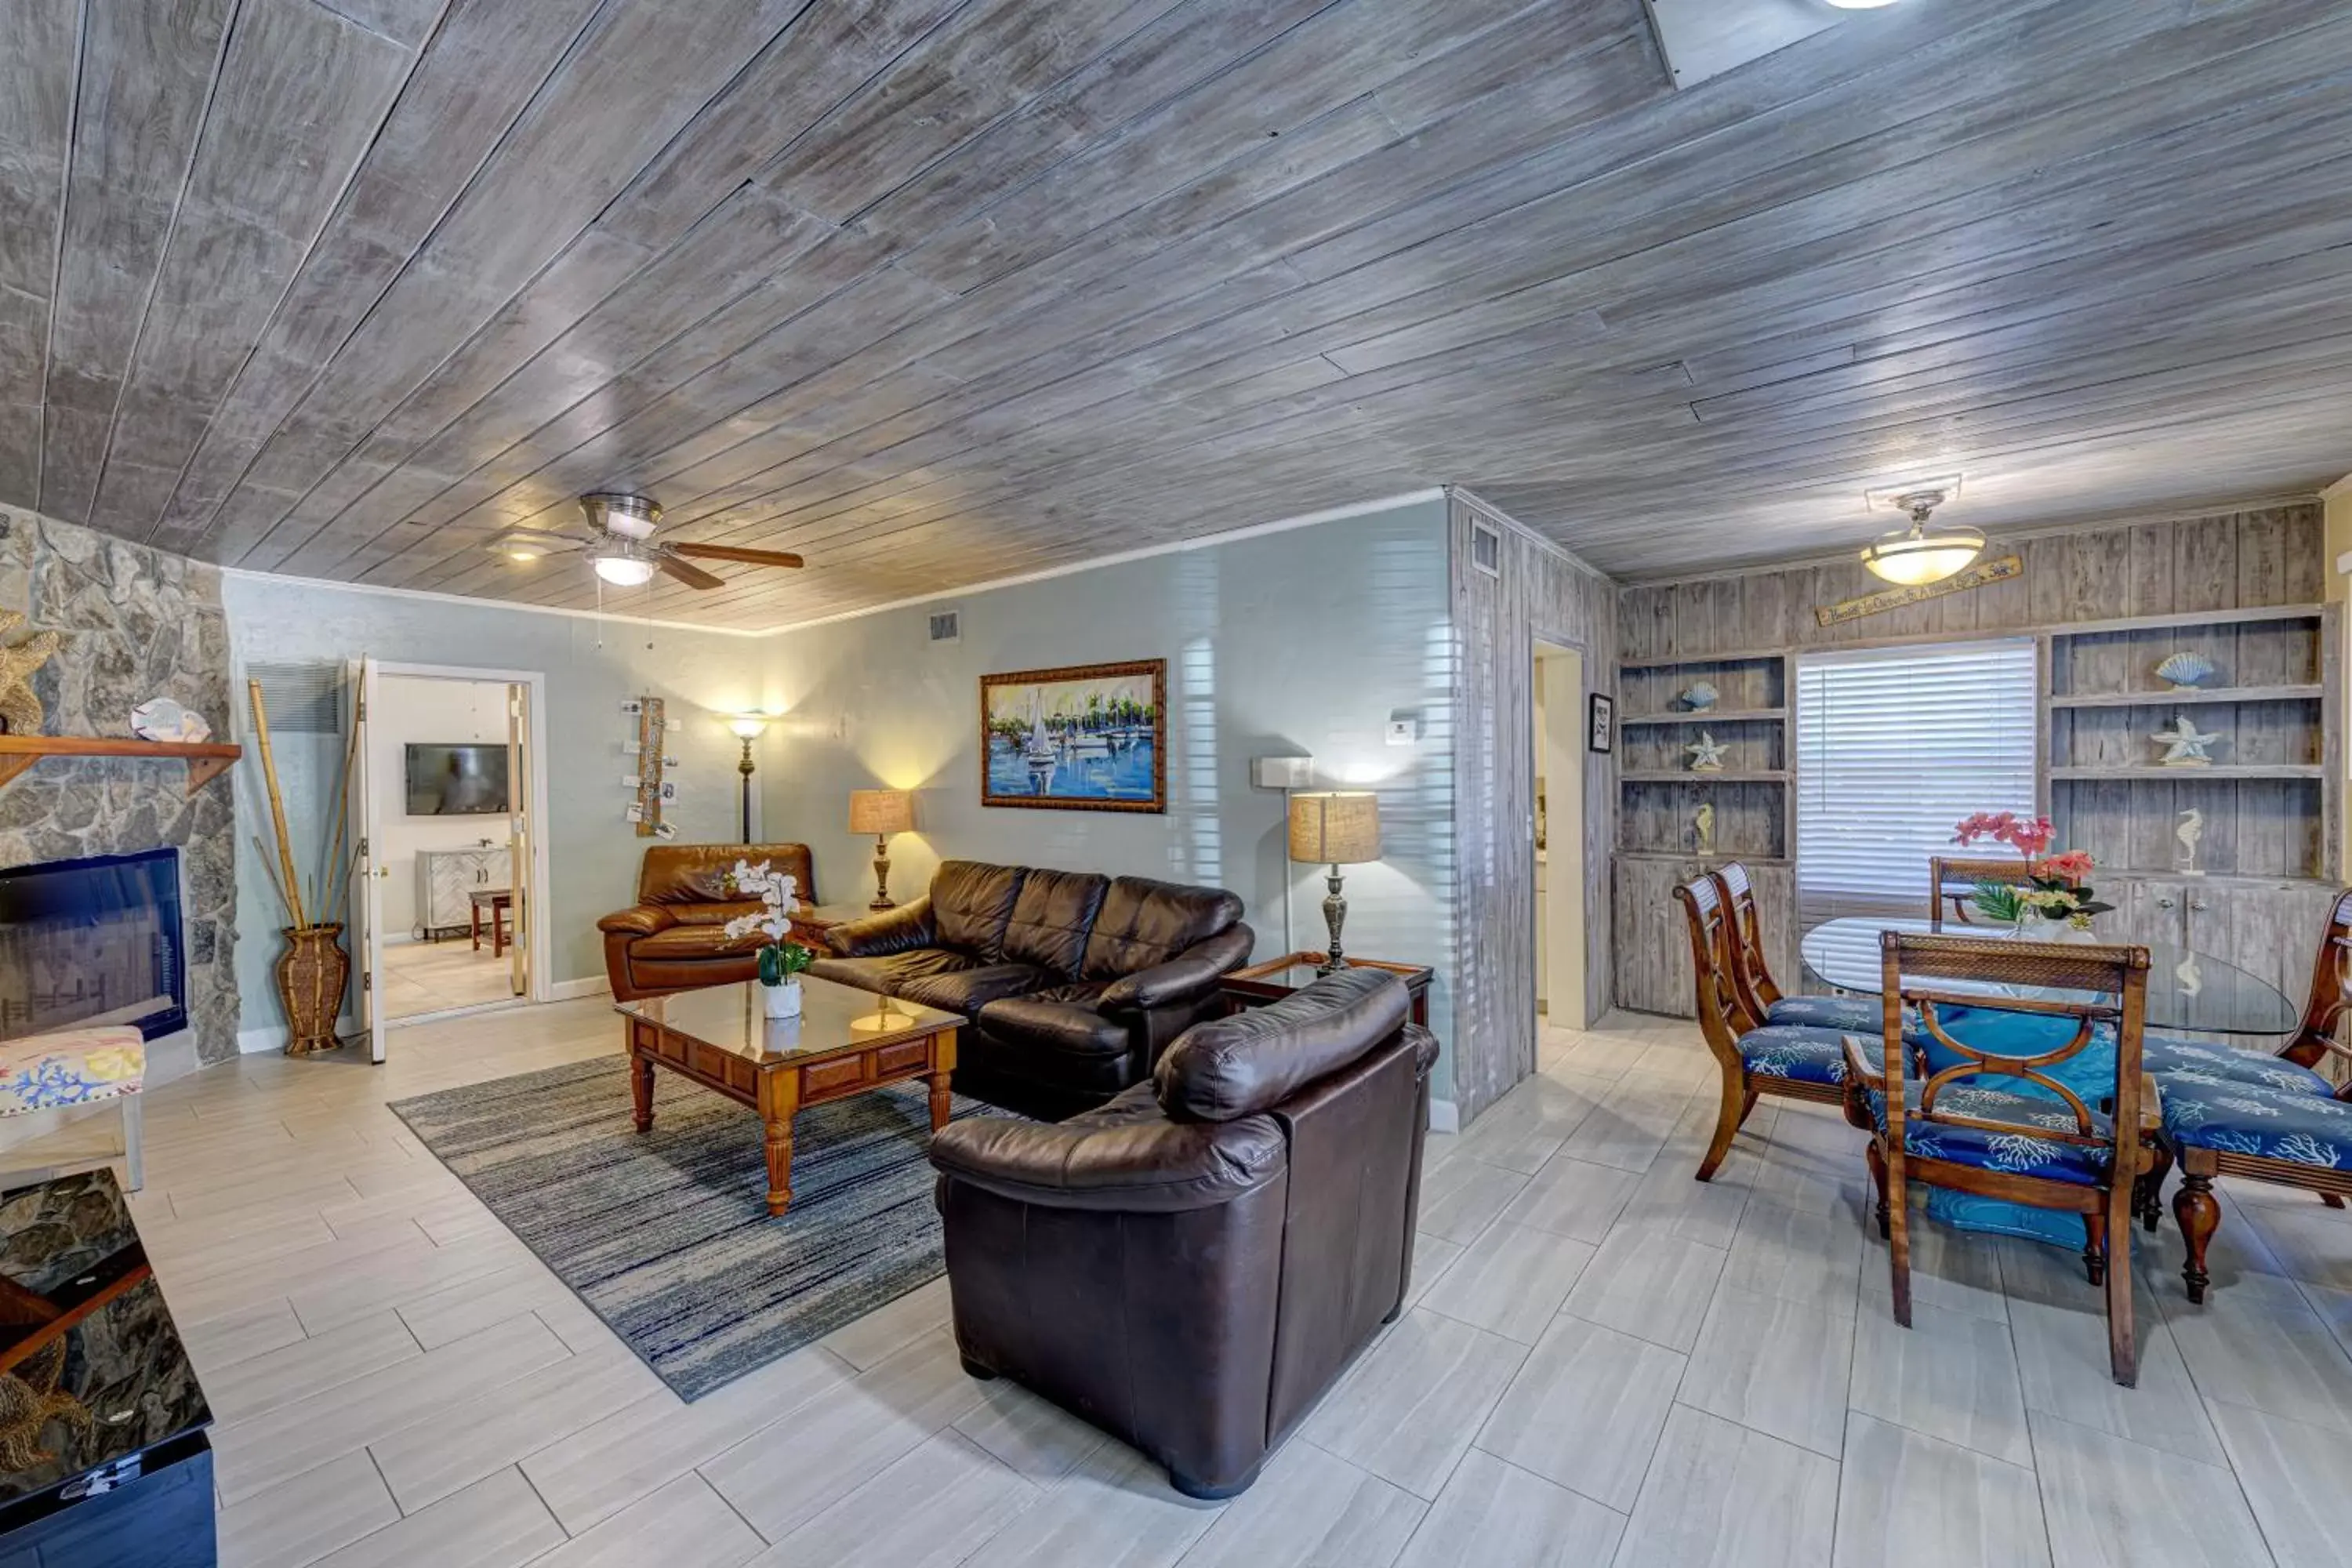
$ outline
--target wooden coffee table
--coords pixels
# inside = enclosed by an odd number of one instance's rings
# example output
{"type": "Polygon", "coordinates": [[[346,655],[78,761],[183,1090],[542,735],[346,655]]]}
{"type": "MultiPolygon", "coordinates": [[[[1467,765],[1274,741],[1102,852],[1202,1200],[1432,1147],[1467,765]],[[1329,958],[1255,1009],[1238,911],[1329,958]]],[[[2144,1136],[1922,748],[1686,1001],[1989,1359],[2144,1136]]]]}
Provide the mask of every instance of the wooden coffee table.
{"type": "Polygon", "coordinates": [[[649,1132],[653,1122],[654,1068],[658,1065],[756,1110],[763,1123],[770,1214],[780,1216],[791,1204],[792,1122],[800,1109],[911,1079],[928,1079],[932,1131],[946,1127],[950,1114],[950,1082],[960,1016],[803,975],[803,1012],[798,1019],[769,1020],[757,981],[725,984],[614,1005],[624,1016],[636,1131],[649,1132]]]}

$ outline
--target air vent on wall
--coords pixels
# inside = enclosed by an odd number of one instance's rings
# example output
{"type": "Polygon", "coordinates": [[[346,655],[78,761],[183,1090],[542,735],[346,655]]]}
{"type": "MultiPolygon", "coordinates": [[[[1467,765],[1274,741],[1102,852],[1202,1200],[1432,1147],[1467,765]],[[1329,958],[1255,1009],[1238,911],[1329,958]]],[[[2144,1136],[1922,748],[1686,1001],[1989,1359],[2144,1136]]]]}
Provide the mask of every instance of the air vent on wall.
{"type": "Polygon", "coordinates": [[[311,664],[257,664],[247,667],[247,677],[261,683],[270,730],[275,733],[341,734],[342,731],[342,699],[346,672],[340,663],[311,664]]]}
{"type": "Polygon", "coordinates": [[[1486,574],[1499,578],[1501,574],[1500,556],[1502,541],[1499,530],[1475,520],[1471,522],[1470,542],[1470,555],[1474,566],[1486,574]]]}
{"type": "Polygon", "coordinates": [[[933,643],[955,643],[961,641],[961,616],[960,608],[932,611],[929,616],[929,640],[933,643]]]}

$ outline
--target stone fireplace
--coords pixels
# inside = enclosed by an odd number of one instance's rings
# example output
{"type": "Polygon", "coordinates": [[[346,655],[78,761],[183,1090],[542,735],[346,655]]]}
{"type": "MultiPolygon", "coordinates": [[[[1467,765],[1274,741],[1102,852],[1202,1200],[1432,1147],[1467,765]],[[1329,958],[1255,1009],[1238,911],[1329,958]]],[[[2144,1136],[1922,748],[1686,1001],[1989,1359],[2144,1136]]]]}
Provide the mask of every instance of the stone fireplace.
{"type": "MultiPolygon", "coordinates": [[[[113,737],[128,735],[130,710],[149,698],[169,695],[205,717],[226,738],[233,730],[228,642],[216,569],[18,510],[0,508],[0,606],[25,611],[34,627],[64,632],[66,643],[34,679],[50,734],[113,737]]],[[[181,939],[177,961],[181,1007],[199,1060],[222,1060],[237,1051],[238,1007],[234,969],[236,769],[190,794],[184,763],[176,760],[47,758],[0,789],[0,882],[23,867],[174,852],[181,939]]],[[[0,1038],[19,1032],[12,1021],[0,1020],[0,1038]]],[[[51,985],[52,1007],[72,988],[51,985]]],[[[109,984],[132,984],[128,970],[109,984]]]]}
{"type": "Polygon", "coordinates": [[[0,868],[0,1040],[101,1024],[136,1025],[150,1041],[186,1027],[184,941],[178,850],[165,847],[123,856],[105,856],[0,868]]]}

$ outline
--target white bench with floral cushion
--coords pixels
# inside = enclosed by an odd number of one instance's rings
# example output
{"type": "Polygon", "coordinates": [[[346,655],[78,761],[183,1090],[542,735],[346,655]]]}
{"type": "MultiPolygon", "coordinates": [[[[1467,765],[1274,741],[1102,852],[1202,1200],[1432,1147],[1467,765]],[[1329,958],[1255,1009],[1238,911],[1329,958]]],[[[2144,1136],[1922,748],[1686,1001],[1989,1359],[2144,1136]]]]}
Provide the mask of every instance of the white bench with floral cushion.
{"type": "Polygon", "coordinates": [[[121,1105],[128,1189],[137,1191],[142,1184],[140,1102],[145,1063],[143,1037],[135,1026],[105,1026],[58,1031],[0,1043],[0,1118],[116,1100],[121,1105]]]}

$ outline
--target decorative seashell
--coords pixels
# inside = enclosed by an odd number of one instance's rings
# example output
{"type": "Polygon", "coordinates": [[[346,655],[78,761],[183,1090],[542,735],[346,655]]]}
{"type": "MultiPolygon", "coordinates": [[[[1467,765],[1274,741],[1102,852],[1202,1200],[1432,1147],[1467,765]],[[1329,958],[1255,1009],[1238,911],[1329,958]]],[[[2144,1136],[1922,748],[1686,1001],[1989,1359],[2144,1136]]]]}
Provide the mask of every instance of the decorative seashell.
{"type": "Polygon", "coordinates": [[[1709,683],[1699,680],[1682,692],[1682,700],[1688,710],[1696,711],[1711,709],[1719,700],[1719,692],[1709,683]]]}
{"type": "Polygon", "coordinates": [[[132,733],[140,739],[163,742],[199,743],[209,740],[213,732],[207,721],[170,698],[157,698],[133,708],[131,716],[132,733]]]}
{"type": "Polygon", "coordinates": [[[2177,690],[2191,689],[2200,686],[2214,675],[2216,668],[2210,659],[2195,652],[2182,651],[2172,654],[2157,667],[2155,673],[2177,690]]]}

